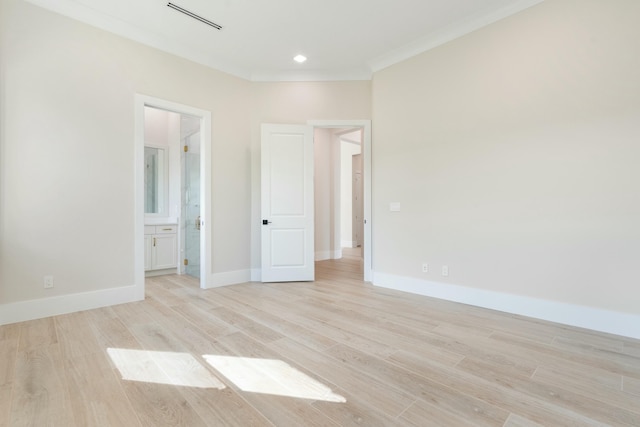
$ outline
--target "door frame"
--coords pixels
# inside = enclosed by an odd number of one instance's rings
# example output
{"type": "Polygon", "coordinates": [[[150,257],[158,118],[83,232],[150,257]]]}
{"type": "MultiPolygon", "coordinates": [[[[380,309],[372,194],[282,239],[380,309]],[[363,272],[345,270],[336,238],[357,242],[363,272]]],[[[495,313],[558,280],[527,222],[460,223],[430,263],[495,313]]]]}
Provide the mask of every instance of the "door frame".
{"type": "Polygon", "coordinates": [[[201,168],[200,172],[201,186],[200,194],[201,217],[205,219],[201,224],[202,234],[200,244],[200,287],[205,289],[211,269],[212,238],[209,220],[211,216],[211,155],[212,151],[211,132],[211,112],[186,105],[162,99],[140,94],[135,94],[134,116],[135,124],[135,147],[134,162],[135,182],[134,201],[135,211],[134,230],[135,234],[134,243],[135,264],[134,269],[136,293],[137,298],[144,299],[145,284],[144,257],[144,227],[145,223],[144,202],[144,107],[151,107],[180,114],[190,115],[200,118],[200,132],[201,168]]]}
{"type": "Polygon", "coordinates": [[[308,120],[307,123],[315,128],[361,128],[363,132],[363,183],[364,225],[363,248],[364,274],[364,281],[368,282],[372,281],[372,198],[372,161],[371,144],[372,146],[371,120],[308,120]]]}

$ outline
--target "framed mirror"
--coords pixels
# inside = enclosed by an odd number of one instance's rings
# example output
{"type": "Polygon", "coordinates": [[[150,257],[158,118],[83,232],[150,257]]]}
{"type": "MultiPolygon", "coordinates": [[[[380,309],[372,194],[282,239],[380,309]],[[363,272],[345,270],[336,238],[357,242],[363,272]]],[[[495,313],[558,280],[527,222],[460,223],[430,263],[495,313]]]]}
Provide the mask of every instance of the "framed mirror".
{"type": "Polygon", "coordinates": [[[145,211],[145,215],[167,215],[168,173],[168,156],[165,147],[144,146],[144,171],[145,211]]]}

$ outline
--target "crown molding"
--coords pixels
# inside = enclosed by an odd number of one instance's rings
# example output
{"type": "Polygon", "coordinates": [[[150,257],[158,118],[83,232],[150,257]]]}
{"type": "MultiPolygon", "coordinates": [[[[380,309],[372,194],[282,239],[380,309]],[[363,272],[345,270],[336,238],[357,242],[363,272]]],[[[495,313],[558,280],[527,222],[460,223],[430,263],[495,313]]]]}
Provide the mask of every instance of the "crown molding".
{"type": "Polygon", "coordinates": [[[507,7],[488,13],[479,13],[465,20],[447,26],[438,31],[416,40],[401,47],[393,50],[372,60],[368,63],[372,72],[376,72],[427,51],[435,48],[503,19],[543,2],[545,0],[518,0],[507,7]]]}
{"type": "Polygon", "coordinates": [[[25,0],[28,2],[42,8],[81,22],[88,25],[159,50],[191,61],[210,68],[247,80],[251,80],[251,72],[235,65],[229,61],[219,60],[213,60],[211,56],[189,46],[148,30],[142,29],[119,19],[96,11],[78,2],[71,0],[25,0]]]}
{"type": "Polygon", "coordinates": [[[219,58],[215,59],[194,47],[186,45],[153,32],[142,29],[119,19],[100,13],[74,0],[25,0],[35,5],[89,25],[196,63],[252,82],[274,82],[351,81],[371,80],[373,73],[427,51],[538,4],[545,0],[517,0],[507,7],[488,13],[479,13],[463,21],[452,24],[440,30],[378,57],[370,61],[361,68],[332,71],[314,70],[291,70],[279,71],[251,70],[238,66],[231,61],[219,58]]]}
{"type": "Polygon", "coordinates": [[[286,71],[270,72],[254,72],[249,79],[253,82],[302,82],[325,81],[370,81],[372,77],[371,71],[367,69],[353,69],[351,70],[343,70],[331,72],[327,71],[313,70],[286,71]]]}

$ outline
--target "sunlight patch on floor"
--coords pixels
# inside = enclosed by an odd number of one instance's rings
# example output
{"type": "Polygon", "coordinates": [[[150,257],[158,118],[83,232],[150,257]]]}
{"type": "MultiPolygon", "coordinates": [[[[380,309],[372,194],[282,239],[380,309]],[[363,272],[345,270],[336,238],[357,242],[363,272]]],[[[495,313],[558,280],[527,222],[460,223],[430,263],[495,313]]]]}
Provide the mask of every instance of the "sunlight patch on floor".
{"type": "Polygon", "coordinates": [[[243,391],[307,399],[341,403],[347,402],[343,396],[333,393],[330,388],[287,364],[283,361],[279,360],[251,358],[211,355],[204,355],[205,360],[213,367],[243,391]]]}
{"type": "Polygon", "coordinates": [[[225,385],[191,355],[187,353],[181,353],[113,348],[108,348],[107,352],[118,369],[124,380],[201,388],[209,388],[224,389],[225,385]]]}

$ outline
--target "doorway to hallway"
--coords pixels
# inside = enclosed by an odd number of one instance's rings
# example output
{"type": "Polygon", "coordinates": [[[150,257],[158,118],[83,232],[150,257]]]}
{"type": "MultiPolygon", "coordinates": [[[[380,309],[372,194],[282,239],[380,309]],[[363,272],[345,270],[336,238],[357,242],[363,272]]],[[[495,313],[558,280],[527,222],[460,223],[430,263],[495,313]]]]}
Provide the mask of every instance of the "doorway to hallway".
{"type": "Polygon", "coordinates": [[[316,261],[342,259],[348,251],[350,258],[360,255],[360,280],[371,281],[372,252],[371,245],[371,122],[367,120],[341,120],[329,121],[308,121],[314,128],[315,162],[316,248],[316,261]],[[360,247],[355,252],[346,250],[360,247]]]}

